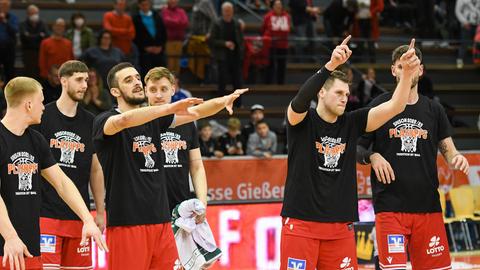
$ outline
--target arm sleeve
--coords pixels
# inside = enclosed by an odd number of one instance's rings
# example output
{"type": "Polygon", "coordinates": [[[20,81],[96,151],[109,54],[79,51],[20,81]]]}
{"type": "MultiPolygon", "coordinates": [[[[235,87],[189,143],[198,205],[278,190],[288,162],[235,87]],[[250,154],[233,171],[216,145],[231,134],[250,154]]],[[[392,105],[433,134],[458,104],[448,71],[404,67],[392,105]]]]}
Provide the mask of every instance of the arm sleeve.
{"type": "Polygon", "coordinates": [[[318,71],[305,82],[302,86],[299,91],[293,99],[291,103],[291,106],[294,112],[299,113],[303,113],[307,111],[310,105],[311,100],[313,100],[316,95],[330,75],[330,72],[324,67],[323,67],[318,71]]]}

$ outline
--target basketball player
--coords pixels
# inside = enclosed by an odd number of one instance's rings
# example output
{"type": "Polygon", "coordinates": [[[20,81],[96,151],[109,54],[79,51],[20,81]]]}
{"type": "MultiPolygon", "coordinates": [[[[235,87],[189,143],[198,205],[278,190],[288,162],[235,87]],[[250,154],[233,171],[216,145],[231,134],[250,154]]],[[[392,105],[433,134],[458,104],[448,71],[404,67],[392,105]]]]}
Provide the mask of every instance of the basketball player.
{"type": "MultiPolygon", "coordinates": [[[[365,164],[372,163],[371,181],[376,220],[377,239],[379,250],[379,262],[381,269],[406,269],[408,251],[413,269],[451,269],[450,253],[444,225],[438,191],[439,184],[437,172],[437,154],[438,148],[448,163],[454,168],[468,174],[469,164],[465,157],[458,152],[451,137],[453,132],[444,110],[440,104],[418,93],[418,81],[423,72],[423,64],[411,83],[406,109],[388,121],[374,132],[363,136],[359,142],[358,161],[365,164]],[[371,144],[373,148],[372,151],[367,150],[371,144]]],[[[398,83],[404,76],[401,56],[410,49],[404,44],[393,51],[391,71],[398,83]]],[[[375,106],[391,98],[392,93],[387,93],[372,100],[371,105],[375,106]]],[[[422,52],[416,48],[416,55],[422,60],[422,52]]]]}
{"type": "MultiPolygon", "coordinates": [[[[36,80],[25,77],[18,77],[11,80],[5,87],[5,96],[7,103],[7,112],[0,124],[0,197],[0,247],[0,257],[2,261],[1,269],[42,269],[42,264],[40,256],[40,237],[39,220],[41,205],[41,179],[40,175],[48,181],[72,210],[83,222],[80,245],[84,246],[88,241],[88,237],[92,236],[100,248],[108,250],[100,232],[88,210],[80,194],[74,184],[55,162],[45,138],[38,132],[28,126],[39,124],[44,109],[42,87],[36,80]]],[[[53,242],[45,242],[43,246],[52,246],[53,242]]]]}
{"type": "Polygon", "coordinates": [[[350,112],[344,113],[349,93],[349,83],[346,74],[334,69],[347,61],[352,53],[347,45],[350,36],[334,49],[329,62],[305,82],[288,107],[287,116],[288,169],[282,213],[283,219],[281,249],[281,269],[357,269],[356,249],[354,235],[353,222],[358,220],[355,156],[357,139],[365,132],[372,131],[383,125],[386,121],[404,109],[408,98],[409,88],[416,73],[418,73],[419,61],[415,53],[413,39],[408,50],[401,58],[403,75],[391,99],[371,109],[365,108],[350,112]],[[310,102],[315,96],[319,97],[316,109],[309,109],[310,102]]]}
{"type": "MultiPolygon", "coordinates": [[[[47,104],[38,129],[49,143],[50,149],[57,163],[67,175],[73,180],[81,195],[88,209],[90,205],[89,194],[89,182],[95,200],[97,213],[94,219],[102,232],[104,228],[104,186],[103,175],[100,164],[96,155],[93,151],[92,136],[92,128],[94,116],[77,103],[83,99],[87,88],[88,67],[80,61],[72,60],[62,64],[59,69],[59,76],[62,87],[62,92],[58,101],[47,104]]],[[[92,269],[91,242],[87,242],[85,246],[80,246],[82,223],[61,199],[50,184],[46,183],[42,185],[42,205],[40,222],[42,258],[44,269],[92,269]]]]}
{"type": "Polygon", "coordinates": [[[163,163],[159,153],[161,149],[160,134],[165,132],[168,128],[187,122],[181,120],[180,114],[190,116],[192,120],[201,116],[204,111],[208,112],[208,108],[202,110],[188,107],[204,102],[200,99],[190,98],[159,106],[139,107],[145,100],[145,94],[139,74],[130,63],[120,63],[111,69],[107,78],[111,94],[117,99],[118,107],[97,116],[94,121],[94,145],[103,169],[106,185],[107,221],[107,242],[112,244],[108,259],[109,266],[113,269],[172,269],[178,256],[170,223],[170,216],[163,163]],[[175,115],[179,117],[178,122],[175,115]]]}

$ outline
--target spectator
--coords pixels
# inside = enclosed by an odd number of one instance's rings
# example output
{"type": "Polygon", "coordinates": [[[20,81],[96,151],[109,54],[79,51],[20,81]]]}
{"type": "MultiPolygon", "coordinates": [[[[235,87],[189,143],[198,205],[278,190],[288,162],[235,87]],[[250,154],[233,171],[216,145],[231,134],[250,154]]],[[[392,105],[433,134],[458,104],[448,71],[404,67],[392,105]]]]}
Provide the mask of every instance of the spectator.
{"type": "Polygon", "coordinates": [[[316,35],[315,23],[318,18],[320,11],[319,7],[314,7],[309,0],[297,0],[293,1],[289,1],[289,5],[293,23],[294,31],[295,29],[296,38],[301,39],[308,38],[307,44],[303,41],[296,40],[295,44],[296,50],[296,54],[301,56],[306,55],[312,55],[314,47],[314,43],[313,39],[316,35]]]}
{"type": "Polygon", "coordinates": [[[461,39],[461,43],[459,47],[457,58],[457,68],[463,68],[464,62],[465,53],[467,49],[467,46],[473,42],[473,38],[477,27],[480,23],[480,1],[468,0],[457,0],[455,8],[455,11],[457,18],[461,25],[461,29],[460,33],[461,39]]]}
{"type": "MultiPolygon", "coordinates": [[[[226,85],[226,75],[230,74],[233,86],[233,89],[242,89],[242,75],[241,70],[244,51],[244,40],[243,33],[241,30],[240,22],[234,18],[234,6],[229,2],[222,3],[222,17],[217,20],[212,26],[210,33],[209,44],[213,55],[217,62],[218,68],[218,95],[220,96],[225,95],[226,85]]],[[[241,106],[241,96],[235,102],[236,107],[241,106]]]]}
{"type": "Polygon", "coordinates": [[[47,26],[44,21],[40,19],[39,12],[39,8],[34,5],[29,5],[27,8],[27,18],[20,25],[20,37],[22,48],[22,59],[24,67],[24,71],[26,76],[34,78],[39,78],[39,51],[41,42],[44,38],[48,37],[48,30],[47,26]]]}
{"type": "Polygon", "coordinates": [[[138,0],[139,13],[133,16],[133,22],[135,27],[136,35],[134,41],[139,51],[140,64],[142,77],[152,68],[158,66],[165,66],[165,54],[164,54],[167,35],[165,26],[161,17],[158,13],[152,10],[152,5],[151,0],[138,0]]]}
{"type": "Polygon", "coordinates": [[[167,62],[168,62],[167,66],[169,70],[179,75],[180,69],[180,59],[182,52],[183,41],[185,40],[185,36],[187,28],[189,23],[187,15],[184,9],[178,6],[179,0],[167,0],[167,6],[162,9],[162,17],[164,21],[167,31],[167,41],[166,46],[167,62]]]}
{"type": "Polygon", "coordinates": [[[353,0],[349,0],[345,2],[342,0],[333,0],[323,13],[323,21],[326,34],[328,38],[333,38],[330,45],[333,49],[336,43],[337,45],[337,39],[338,39],[347,35],[353,22],[356,10],[357,10],[357,2],[353,0]]]}
{"type": "Polygon", "coordinates": [[[375,52],[374,43],[372,37],[372,25],[371,0],[357,0],[358,8],[356,14],[356,23],[358,24],[359,36],[361,38],[358,49],[360,55],[365,54],[365,43],[367,43],[368,50],[367,53],[370,63],[375,63],[375,52]]]}
{"type": "Polygon", "coordinates": [[[44,100],[43,103],[46,104],[51,103],[49,102],[55,101],[60,97],[62,90],[60,79],[58,73],[59,67],[60,66],[55,64],[50,67],[48,71],[47,78],[42,79],[41,82],[43,89],[44,100]]]}
{"type": "Polygon", "coordinates": [[[379,47],[378,46],[377,42],[378,42],[380,36],[380,32],[379,25],[380,15],[384,9],[384,0],[371,0],[370,6],[371,22],[371,37],[373,40],[375,48],[379,47]]]}
{"type": "Polygon", "coordinates": [[[115,0],[114,10],[105,13],[103,19],[103,28],[111,33],[112,39],[112,45],[119,48],[127,57],[132,53],[132,42],[135,37],[135,28],[133,24],[132,19],[129,15],[125,13],[126,5],[126,0],[115,0]]]}
{"type": "Polygon", "coordinates": [[[94,68],[98,73],[100,80],[103,81],[103,86],[105,89],[109,89],[107,83],[107,75],[110,69],[117,64],[126,60],[125,56],[122,51],[118,48],[112,46],[112,36],[110,32],[104,30],[99,33],[98,41],[98,45],[90,48],[85,51],[81,58],[81,60],[87,64],[87,66],[94,68]]]}
{"type": "Polygon", "coordinates": [[[227,122],[227,126],[228,130],[225,134],[218,138],[217,144],[215,148],[215,153],[214,151],[216,157],[220,158],[224,156],[233,156],[244,155],[243,144],[244,146],[243,139],[240,132],[241,124],[240,119],[231,117],[227,122]]]}
{"type": "Polygon", "coordinates": [[[288,49],[288,38],[291,28],[291,24],[290,17],[287,12],[283,8],[282,1],[280,0],[273,1],[272,10],[265,15],[262,29],[263,35],[271,38],[272,40],[270,51],[269,64],[267,72],[267,83],[272,83],[274,76],[277,84],[284,84],[288,49]]]}
{"type": "Polygon", "coordinates": [[[175,92],[173,96],[172,97],[171,102],[176,102],[176,101],[191,97],[193,97],[192,96],[191,92],[181,87],[180,81],[177,75],[175,75],[176,84],[175,85],[175,92]]]}
{"type": "Polygon", "coordinates": [[[360,106],[364,106],[370,103],[370,101],[383,92],[377,85],[376,78],[376,73],[374,69],[375,68],[368,68],[365,76],[364,74],[362,79],[359,83],[357,89],[358,97],[360,101],[360,106]]]}
{"type": "Polygon", "coordinates": [[[96,115],[107,110],[111,108],[112,104],[111,99],[109,94],[104,87],[103,83],[96,70],[92,68],[90,68],[88,73],[88,77],[87,88],[82,104],[85,108],[87,110],[96,115]]]}
{"type": "Polygon", "coordinates": [[[67,30],[66,34],[66,38],[71,40],[73,48],[73,52],[75,59],[79,59],[84,51],[91,47],[95,46],[96,40],[92,29],[86,25],[85,16],[81,13],[73,13],[71,17],[71,28],[67,30]]]}
{"type": "Polygon", "coordinates": [[[5,80],[7,82],[14,77],[15,73],[14,67],[15,59],[16,35],[19,29],[17,16],[10,12],[10,8],[11,0],[0,0],[0,65],[4,64],[3,65],[5,80]]]}
{"type": "Polygon", "coordinates": [[[211,0],[198,0],[194,6],[193,5],[192,18],[191,31],[192,35],[198,35],[205,36],[209,33],[212,23],[216,21],[218,17],[216,13],[215,8],[211,0]]]}
{"type": "Polygon", "coordinates": [[[65,38],[64,36],[66,24],[64,18],[57,18],[52,28],[53,31],[51,36],[47,38],[42,40],[40,47],[39,62],[40,76],[43,78],[47,78],[51,66],[56,65],[60,66],[60,65],[69,60],[74,59],[73,50],[71,41],[65,38]]]}
{"type": "Polygon", "coordinates": [[[255,104],[251,106],[250,111],[250,122],[243,127],[241,133],[244,138],[244,141],[248,141],[249,136],[255,132],[255,128],[256,124],[257,123],[264,120],[264,106],[263,106],[259,104],[255,104]]]}
{"type": "Polygon", "coordinates": [[[211,125],[207,122],[205,121],[199,125],[199,143],[200,147],[201,155],[205,157],[212,157],[214,156],[215,146],[215,140],[212,136],[212,129],[211,125]]]}
{"type": "Polygon", "coordinates": [[[250,155],[258,157],[270,158],[276,153],[277,147],[277,137],[274,132],[270,131],[269,126],[265,121],[262,120],[256,123],[256,132],[250,135],[248,140],[247,147],[247,155],[250,155]]]}

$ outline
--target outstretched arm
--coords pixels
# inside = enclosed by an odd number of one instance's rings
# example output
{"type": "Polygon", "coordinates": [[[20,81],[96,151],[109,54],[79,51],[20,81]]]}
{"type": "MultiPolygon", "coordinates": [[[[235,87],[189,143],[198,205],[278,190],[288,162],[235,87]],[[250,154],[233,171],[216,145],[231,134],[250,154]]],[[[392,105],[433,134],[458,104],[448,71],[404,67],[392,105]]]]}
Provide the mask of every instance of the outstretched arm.
{"type": "Polygon", "coordinates": [[[405,109],[411,88],[412,80],[419,70],[420,64],[420,59],[416,56],[414,47],[415,43],[415,39],[412,39],[408,51],[403,54],[400,59],[402,74],[392,97],[389,101],[383,103],[373,108],[369,111],[368,116],[366,131],[369,132],[376,130],[397,114],[401,113],[405,109]]]}
{"type": "Polygon", "coordinates": [[[304,119],[307,113],[311,101],[317,94],[328,78],[331,72],[337,68],[340,65],[344,63],[348,60],[352,53],[347,44],[351,37],[351,35],[344,39],[340,45],[338,45],[332,53],[330,61],[321,69],[308,79],[302,86],[288,107],[287,114],[287,118],[290,125],[296,125],[304,119]]]}
{"type": "Polygon", "coordinates": [[[190,122],[216,114],[225,107],[231,116],[233,113],[233,104],[236,99],[241,95],[248,91],[248,88],[244,89],[239,89],[235,90],[232,94],[217,98],[211,99],[199,105],[189,108],[189,110],[194,114],[184,115],[176,115],[175,122],[175,126],[179,126],[190,122]]]}
{"type": "Polygon", "coordinates": [[[189,107],[203,102],[203,99],[193,98],[187,98],[174,103],[157,106],[152,106],[139,108],[122,113],[108,118],[104,126],[104,135],[113,135],[127,128],[138,126],[164,116],[177,113],[196,116],[195,112],[191,112],[189,107]]]}

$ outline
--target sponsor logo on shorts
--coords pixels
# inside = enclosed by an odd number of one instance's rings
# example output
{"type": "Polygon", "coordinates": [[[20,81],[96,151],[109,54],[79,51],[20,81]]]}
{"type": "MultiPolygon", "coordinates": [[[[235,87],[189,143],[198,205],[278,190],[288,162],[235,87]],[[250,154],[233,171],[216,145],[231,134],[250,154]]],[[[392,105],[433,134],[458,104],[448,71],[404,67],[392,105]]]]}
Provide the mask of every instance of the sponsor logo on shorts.
{"type": "Polygon", "coordinates": [[[405,248],[404,243],[405,245],[404,235],[400,235],[394,234],[396,235],[387,235],[388,249],[388,253],[405,253],[405,248]]]}
{"type": "Polygon", "coordinates": [[[40,237],[40,247],[41,253],[55,253],[56,247],[56,236],[52,235],[46,235],[42,234],[40,237]]]}
{"type": "Polygon", "coordinates": [[[388,258],[387,256],[387,262],[388,260],[389,264],[391,264],[393,260],[393,257],[389,256],[388,258]]]}
{"type": "Polygon", "coordinates": [[[292,258],[289,257],[287,263],[287,270],[306,270],[306,260],[304,260],[292,258]]]}
{"type": "Polygon", "coordinates": [[[340,265],[340,269],[343,270],[354,270],[354,267],[349,265],[351,265],[351,258],[349,257],[345,257],[342,261],[342,263],[340,265]]]}
{"type": "Polygon", "coordinates": [[[430,240],[429,247],[426,251],[427,254],[433,256],[431,257],[441,256],[445,248],[443,245],[440,245],[440,237],[436,236],[433,236],[430,240]]]}
{"type": "Polygon", "coordinates": [[[82,246],[77,247],[77,253],[81,255],[79,256],[90,256],[90,250],[89,239],[86,239],[85,244],[82,246]]]}

